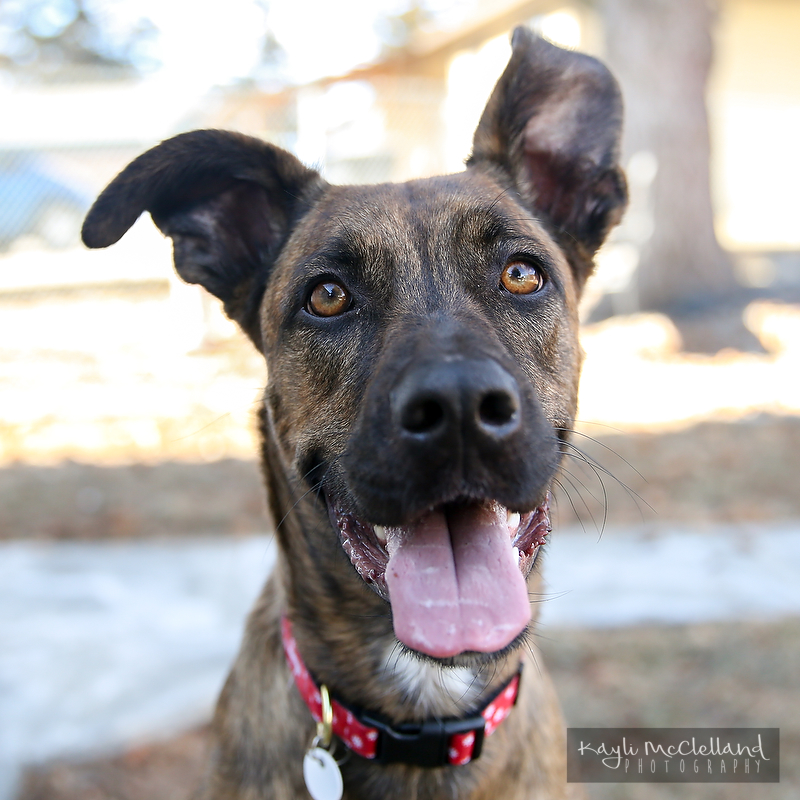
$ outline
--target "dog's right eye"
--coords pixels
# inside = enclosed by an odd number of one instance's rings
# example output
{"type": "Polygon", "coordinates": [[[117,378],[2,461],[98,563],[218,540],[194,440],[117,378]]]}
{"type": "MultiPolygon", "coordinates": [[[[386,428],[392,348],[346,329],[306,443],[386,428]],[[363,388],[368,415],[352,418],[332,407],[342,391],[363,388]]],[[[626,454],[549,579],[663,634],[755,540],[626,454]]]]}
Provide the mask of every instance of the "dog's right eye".
{"type": "Polygon", "coordinates": [[[540,270],[527,262],[519,261],[512,261],[504,268],[500,281],[502,286],[508,291],[514,294],[531,294],[539,291],[545,282],[540,270]]]}
{"type": "Polygon", "coordinates": [[[333,281],[328,280],[317,284],[311,293],[306,305],[306,310],[313,315],[323,317],[331,317],[343,313],[349,309],[352,301],[350,293],[341,285],[333,281]]]}

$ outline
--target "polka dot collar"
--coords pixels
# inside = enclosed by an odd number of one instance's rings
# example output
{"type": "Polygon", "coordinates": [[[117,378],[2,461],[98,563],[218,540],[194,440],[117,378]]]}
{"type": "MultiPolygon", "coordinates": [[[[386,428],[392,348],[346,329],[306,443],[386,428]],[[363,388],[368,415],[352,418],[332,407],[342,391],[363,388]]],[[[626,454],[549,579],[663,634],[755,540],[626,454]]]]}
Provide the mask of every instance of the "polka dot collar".
{"type": "MultiPolygon", "coordinates": [[[[449,765],[464,765],[479,757],[484,737],[492,734],[499,724],[508,716],[518,696],[520,676],[520,671],[496,692],[483,709],[466,718],[442,720],[428,720],[421,724],[393,725],[381,715],[347,707],[333,698],[331,702],[333,715],[332,732],[352,751],[360,756],[382,763],[403,763],[429,767],[449,765]]],[[[283,617],[281,630],[285,655],[296,685],[316,722],[322,720],[322,699],[318,686],[307,669],[299,653],[288,617],[283,617]]]]}

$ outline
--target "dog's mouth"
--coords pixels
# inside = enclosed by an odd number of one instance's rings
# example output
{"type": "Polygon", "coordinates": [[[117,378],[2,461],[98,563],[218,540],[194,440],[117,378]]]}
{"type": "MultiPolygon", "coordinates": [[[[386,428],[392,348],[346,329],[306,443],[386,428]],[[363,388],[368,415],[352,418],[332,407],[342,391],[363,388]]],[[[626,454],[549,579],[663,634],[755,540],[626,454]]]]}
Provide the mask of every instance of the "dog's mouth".
{"type": "Polygon", "coordinates": [[[526,514],[514,513],[495,501],[462,501],[446,503],[431,509],[408,525],[393,527],[373,526],[347,511],[336,501],[327,502],[332,521],[340,533],[342,546],[362,579],[391,604],[395,635],[405,646],[434,658],[445,658],[467,652],[495,653],[509,646],[526,628],[531,618],[526,579],[549,530],[549,495],[542,504],[526,514]]]}

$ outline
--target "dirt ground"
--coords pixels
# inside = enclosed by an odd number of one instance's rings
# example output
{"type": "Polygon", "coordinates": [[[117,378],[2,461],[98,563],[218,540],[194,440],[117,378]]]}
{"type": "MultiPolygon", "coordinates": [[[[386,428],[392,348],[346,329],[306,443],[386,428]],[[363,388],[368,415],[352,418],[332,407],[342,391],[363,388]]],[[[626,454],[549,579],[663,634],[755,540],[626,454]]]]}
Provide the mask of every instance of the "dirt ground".
{"type": "MultiPolygon", "coordinates": [[[[733,423],[704,422],[682,430],[658,433],[618,433],[596,426],[585,426],[573,440],[580,451],[572,450],[555,496],[556,528],[579,524],[586,526],[619,525],[657,526],[667,522],[685,522],[701,528],[716,522],[745,522],[800,518],[797,463],[800,450],[800,417],[761,415],[733,423]]],[[[59,466],[16,464],[0,467],[0,538],[105,538],[243,533],[265,531],[264,498],[256,460],[225,459],[206,463],[177,462],[108,466],[66,462],[59,466]]]]}
{"type": "MultiPolygon", "coordinates": [[[[800,795],[800,716],[800,621],[794,620],[765,625],[718,624],[597,631],[550,630],[542,633],[538,646],[557,686],[569,726],[691,727],[704,726],[753,727],[781,727],[781,783],[755,786],[723,784],[588,785],[589,800],[793,800],[800,795]]],[[[59,763],[28,771],[18,800],[188,800],[193,788],[202,777],[208,750],[207,731],[198,729],[166,743],[141,747],[115,757],[76,763],[59,763]]]]}

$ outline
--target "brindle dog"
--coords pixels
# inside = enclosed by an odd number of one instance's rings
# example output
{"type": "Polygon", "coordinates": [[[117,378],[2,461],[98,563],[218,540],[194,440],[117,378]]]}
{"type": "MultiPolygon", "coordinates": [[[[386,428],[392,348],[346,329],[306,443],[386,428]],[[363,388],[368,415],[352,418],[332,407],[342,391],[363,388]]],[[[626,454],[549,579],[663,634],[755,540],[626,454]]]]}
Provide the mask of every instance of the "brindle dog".
{"type": "Polygon", "coordinates": [[[290,619],[298,652],[313,676],[348,707],[382,715],[392,725],[462,717],[480,708],[527,661],[516,706],[467,766],[382,763],[351,753],[341,762],[345,798],[512,800],[567,797],[563,721],[550,682],[525,645],[535,620],[528,597],[539,592],[538,553],[546,531],[548,497],[575,414],[580,363],[577,305],[595,253],[626,205],[625,180],[617,162],[622,106],[617,84],[604,66],[588,56],[562,50],[519,28],[513,36],[513,54],[482,115],[464,173],[397,184],[334,187],[282,149],[236,133],[208,130],[176,136],[135,159],[103,192],[86,218],[82,237],[90,248],[115,243],[146,209],[173,243],[175,267],[183,279],[213,292],[266,358],[269,378],[260,419],[267,490],[279,545],[278,564],[250,618],[242,648],[221,696],[214,722],[215,754],[203,798],[287,800],[307,796],[301,767],[316,726],[288,670],[281,638],[281,620],[290,619]]]}

